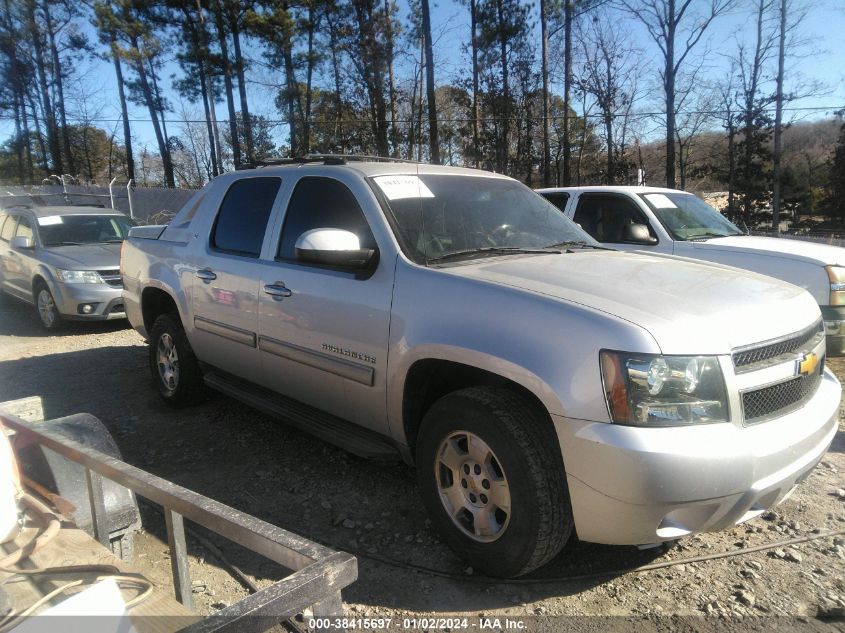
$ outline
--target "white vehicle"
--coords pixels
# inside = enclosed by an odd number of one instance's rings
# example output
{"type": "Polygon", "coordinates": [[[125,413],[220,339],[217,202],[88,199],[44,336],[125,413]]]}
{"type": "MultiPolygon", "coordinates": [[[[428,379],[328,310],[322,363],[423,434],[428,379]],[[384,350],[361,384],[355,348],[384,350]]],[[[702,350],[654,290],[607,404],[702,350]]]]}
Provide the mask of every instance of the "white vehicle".
{"type": "Polygon", "coordinates": [[[845,355],[845,248],[799,240],[792,240],[748,235],[695,195],[674,189],[624,186],[590,186],[542,189],[538,191],[599,242],[617,249],[662,253],[704,260],[750,270],[784,280],[808,290],[818,302],[825,322],[828,356],[845,355]]]}

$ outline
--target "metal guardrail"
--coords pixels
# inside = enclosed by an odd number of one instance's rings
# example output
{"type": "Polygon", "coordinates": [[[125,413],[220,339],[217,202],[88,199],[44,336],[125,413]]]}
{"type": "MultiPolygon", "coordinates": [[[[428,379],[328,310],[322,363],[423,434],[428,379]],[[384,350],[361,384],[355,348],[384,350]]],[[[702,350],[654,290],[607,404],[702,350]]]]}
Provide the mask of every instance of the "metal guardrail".
{"type": "MultiPolygon", "coordinates": [[[[263,631],[310,608],[315,617],[342,616],[341,590],[357,580],[357,560],[351,554],[335,551],[95,450],[6,413],[0,413],[0,421],[27,441],[34,442],[82,465],[85,469],[95,535],[104,546],[110,546],[101,479],[106,478],[163,507],[176,597],[187,609],[192,610],[192,594],[185,536],[184,519],[192,521],[294,572],[290,575],[264,588],[196,623],[181,629],[183,633],[218,633],[263,631]]],[[[70,419],[91,414],[77,414],[70,419]]]]}

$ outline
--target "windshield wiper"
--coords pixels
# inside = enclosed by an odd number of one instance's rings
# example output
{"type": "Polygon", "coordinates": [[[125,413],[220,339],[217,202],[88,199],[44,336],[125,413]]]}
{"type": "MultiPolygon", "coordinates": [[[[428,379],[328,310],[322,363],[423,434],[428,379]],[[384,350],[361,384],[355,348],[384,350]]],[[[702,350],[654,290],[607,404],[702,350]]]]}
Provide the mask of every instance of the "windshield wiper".
{"type": "Polygon", "coordinates": [[[561,250],[553,250],[549,248],[531,248],[509,247],[483,247],[485,248],[468,249],[445,254],[437,257],[427,258],[428,263],[448,261],[454,259],[459,259],[463,257],[470,257],[474,255],[496,255],[519,254],[560,254],[561,250]]]}
{"type": "Polygon", "coordinates": [[[613,250],[603,246],[590,244],[584,241],[574,240],[570,240],[554,244],[548,246],[547,249],[551,249],[569,247],[588,248],[604,250],[613,250]]]}
{"type": "Polygon", "coordinates": [[[70,245],[81,245],[83,244],[79,242],[65,241],[59,241],[61,242],[57,242],[46,244],[47,247],[61,246],[70,245]]]}
{"type": "Polygon", "coordinates": [[[703,241],[714,238],[718,238],[739,235],[739,234],[729,235],[731,234],[719,234],[711,232],[703,232],[705,233],[698,234],[692,237],[687,237],[688,241],[703,241]]]}

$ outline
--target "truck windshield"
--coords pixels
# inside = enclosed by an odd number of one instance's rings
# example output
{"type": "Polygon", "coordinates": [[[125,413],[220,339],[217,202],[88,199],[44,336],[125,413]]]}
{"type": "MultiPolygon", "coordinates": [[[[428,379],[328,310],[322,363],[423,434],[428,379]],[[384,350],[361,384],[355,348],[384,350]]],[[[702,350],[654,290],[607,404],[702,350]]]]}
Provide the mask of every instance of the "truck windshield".
{"type": "Polygon", "coordinates": [[[652,210],[669,233],[677,240],[681,241],[722,237],[738,235],[744,235],[744,233],[712,207],[694,195],[681,192],[641,193],[639,194],[652,210]]]}
{"type": "Polygon", "coordinates": [[[118,243],[124,240],[133,224],[131,220],[122,216],[114,215],[59,215],[38,217],[38,223],[42,244],[47,247],[101,243],[118,243]]]}
{"type": "Polygon", "coordinates": [[[596,248],[600,245],[546,200],[525,186],[513,180],[478,176],[431,174],[395,174],[371,178],[394,220],[393,225],[403,249],[410,258],[420,263],[519,253],[554,252],[554,248],[596,248]]]}

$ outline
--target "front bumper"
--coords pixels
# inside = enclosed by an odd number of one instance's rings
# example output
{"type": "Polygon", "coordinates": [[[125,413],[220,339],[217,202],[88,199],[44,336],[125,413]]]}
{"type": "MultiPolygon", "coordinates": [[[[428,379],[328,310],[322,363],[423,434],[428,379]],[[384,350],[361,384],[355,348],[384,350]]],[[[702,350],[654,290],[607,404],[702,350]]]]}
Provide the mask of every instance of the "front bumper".
{"type": "Polygon", "coordinates": [[[64,319],[76,321],[100,321],[126,318],[122,293],[122,287],[105,284],[66,284],[54,282],[51,286],[51,290],[58,309],[64,319]],[[87,304],[92,308],[89,313],[85,313],[79,308],[87,304]]]}
{"type": "Polygon", "coordinates": [[[823,457],[837,430],[841,386],[834,375],[827,368],[815,396],[801,409],[778,419],[748,427],[733,423],[664,428],[642,428],[553,416],[563,455],[578,539],[596,543],[640,545],[675,539],[695,532],[718,531],[751,519],[784,500],[823,457]]]}

